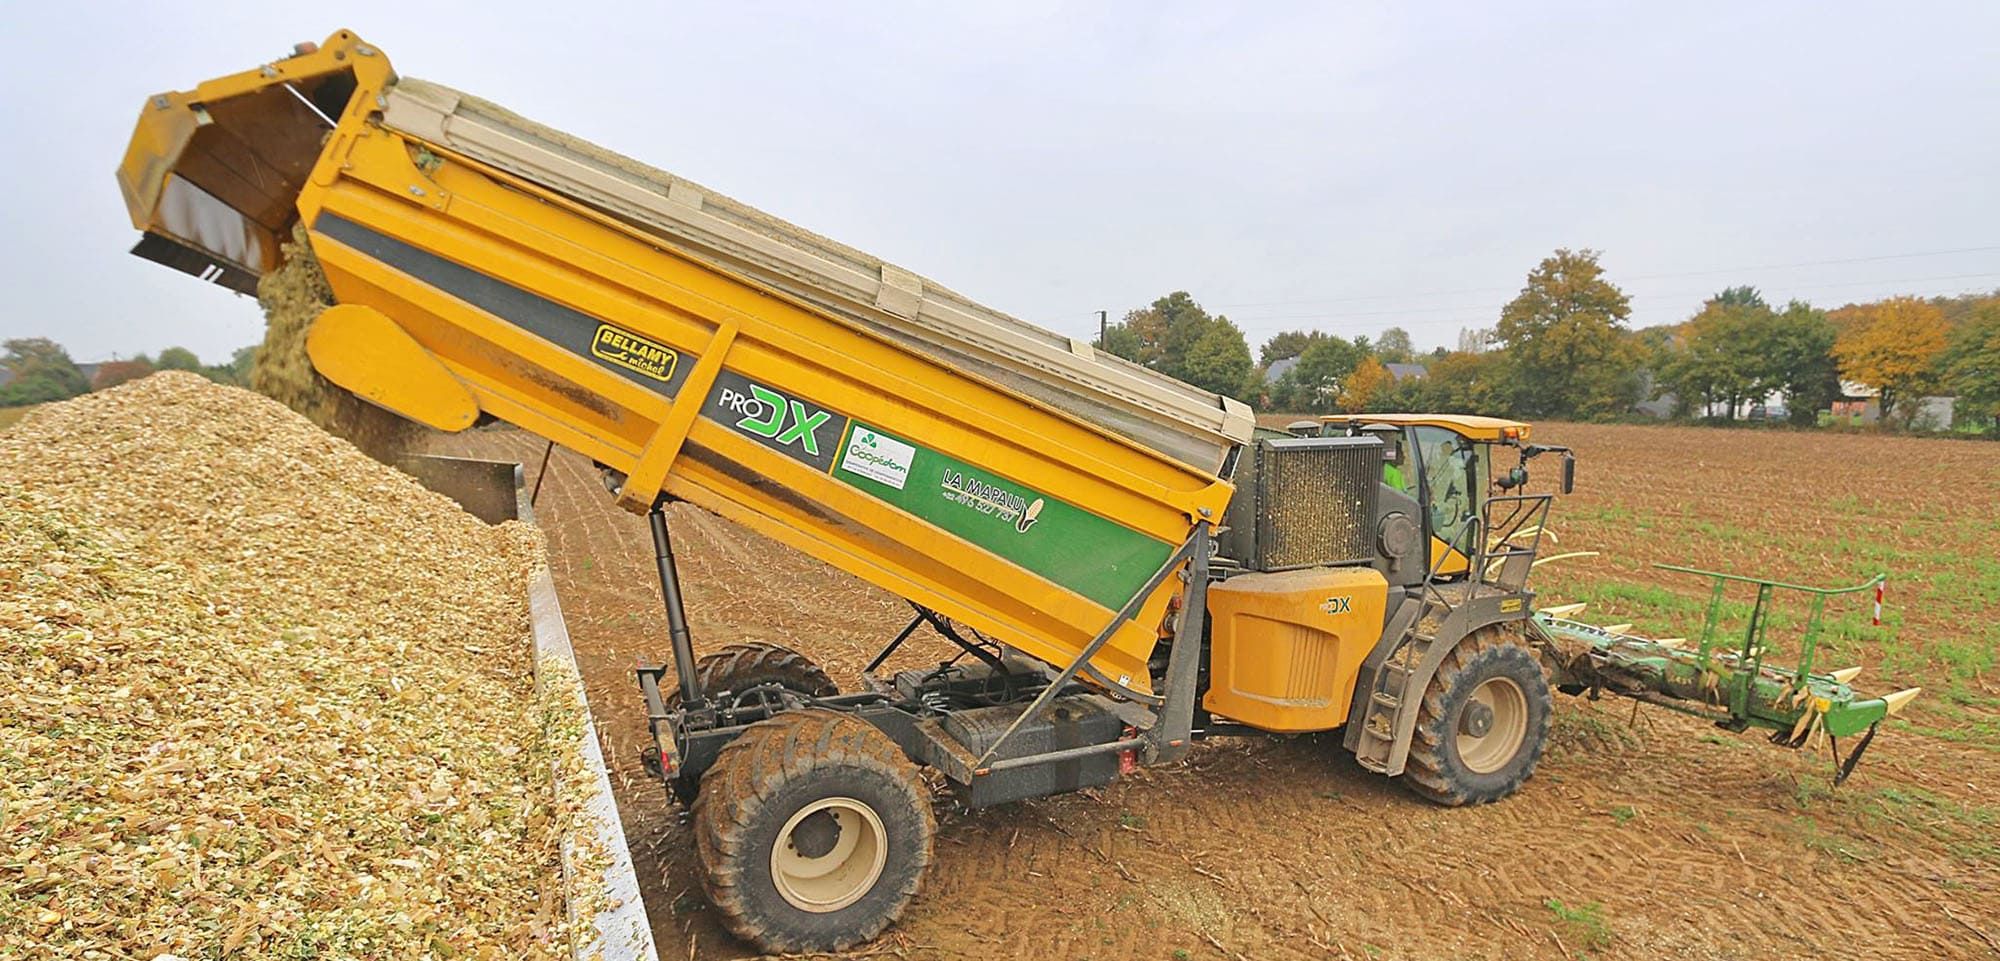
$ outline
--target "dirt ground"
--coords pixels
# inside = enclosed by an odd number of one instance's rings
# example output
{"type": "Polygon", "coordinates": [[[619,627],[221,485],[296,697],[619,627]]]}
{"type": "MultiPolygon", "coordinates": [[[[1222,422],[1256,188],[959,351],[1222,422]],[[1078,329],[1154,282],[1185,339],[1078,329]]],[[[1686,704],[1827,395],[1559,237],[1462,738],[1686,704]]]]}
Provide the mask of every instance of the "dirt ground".
{"type": "MultiPolygon", "coordinates": [[[[1512,800],[1476,809],[1439,810],[1359,767],[1332,736],[1207,741],[1184,764],[1140,772],[1102,790],[964,814],[941,800],[935,860],[922,893],[901,923],[853,957],[1106,959],[1473,958],[1992,958],[2000,955],[2000,704],[1991,670],[2000,576],[1992,545],[2000,529],[2000,445],[1697,429],[1552,425],[1535,438],[1578,447],[1580,491],[1556,507],[1563,548],[1607,553],[1545,567],[1547,600],[1591,600],[1586,620],[1630,620],[1683,634],[1696,626],[1676,622],[1699,584],[1680,584],[1647,565],[1672,560],[1837,585],[1891,569],[1891,617],[1884,631],[1866,628],[1866,611],[1839,610],[1832,656],[1853,656],[1870,691],[1920,684],[1939,691],[1883,732],[1852,782],[1832,790],[1827,758],[1772,747],[1659,709],[1559,697],[1555,737],[1535,778],[1512,800]]],[[[667,793],[638,767],[644,715],[629,669],[638,658],[666,659],[666,633],[644,519],[614,509],[587,460],[556,450],[537,506],[663,958],[743,958],[754,953],[723,931],[701,897],[690,837],[667,793]]],[[[749,639],[786,643],[817,659],[844,687],[909,614],[899,599],[704,512],[679,504],[671,515],[697,650],[749,639]]],[[[532,484],[544,444],[514,431],[484,431],[445,442],[449,452],[523,461],[532,484]]],[[[918,666],[946,653],[912,642],[890,667],[918,666]]]]}

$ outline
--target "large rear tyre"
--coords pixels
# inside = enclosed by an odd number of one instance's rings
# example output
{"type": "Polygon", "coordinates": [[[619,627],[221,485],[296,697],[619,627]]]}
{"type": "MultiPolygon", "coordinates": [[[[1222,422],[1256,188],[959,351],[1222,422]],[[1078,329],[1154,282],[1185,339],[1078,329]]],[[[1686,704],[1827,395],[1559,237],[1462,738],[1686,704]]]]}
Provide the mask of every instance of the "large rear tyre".
{"type": "Polygon", "coordinates": [[[927,789],[917,770],[889,738],[862,720],[834,711],[804,708],[753,725],[724,748],[701,782],[693,823],[708,898],[734,934],[769,953],[837,952],[874,937],[900,916],[914,896],[930,860],[935,826],[927,789]]]}
{"type": "Polygon", "coordinates": [[[1538,657],[1518,643],[1518,635],[1495,625],[1469,634],[1447,655],[1425,691],[1403,780],[1416,794],[1441,805],[1459,806],[1492,802],[1514,794],[1533,772],[1545,748],[1553,708],[1548,681],[1538,657]]]}
{"type": "MultiPolygon", "coordinates": [[[[775,683],[789,691],[813,697],[822,697],[838,694],[838,688],[825,671],[803,655],[782,646],[759,642],[749,642],[728,645],[697,660],[695,671],[698,688],[708,697],[725,691],[740,692],[759,685],[775,683]]],[[[678,709],[681,702],[679,687],[663,692],[666,709],[670,711],[678,709]]]]}

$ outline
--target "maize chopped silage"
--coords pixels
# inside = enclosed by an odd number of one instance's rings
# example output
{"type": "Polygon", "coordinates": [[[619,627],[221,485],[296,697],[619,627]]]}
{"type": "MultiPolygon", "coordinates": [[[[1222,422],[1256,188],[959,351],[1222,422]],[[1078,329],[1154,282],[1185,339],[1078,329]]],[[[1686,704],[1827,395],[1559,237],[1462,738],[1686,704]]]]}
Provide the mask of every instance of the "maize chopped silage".
{"type": "Polygon", "coordinates": [[[393,413],[366,402],[323,377],[312,365],[305,346],[308,329],[321,312],[335,303],[333,292],[314,254],[302,224],[294,226],[292,239],[283,245],[281,265],[258,278],[257,297],[266,317],[266,336],[254,356],[250,377],[251,388],[276,400],[329,431],[347,439],[368,454],[385,462],[393,462],[422,428],[393,413]]]}
{"type": "Polygon", "coordinates": [[[158,958],[536,958],[568,954],[557,836],[572,817],[550,783],[574,724],[550,738],[536,697],[523,581],[541,553],[537,534],[522,524],[491,527],[266,398],[171,371],[39,410],[0,437],[0,764],[0,957],[158,958]]]}

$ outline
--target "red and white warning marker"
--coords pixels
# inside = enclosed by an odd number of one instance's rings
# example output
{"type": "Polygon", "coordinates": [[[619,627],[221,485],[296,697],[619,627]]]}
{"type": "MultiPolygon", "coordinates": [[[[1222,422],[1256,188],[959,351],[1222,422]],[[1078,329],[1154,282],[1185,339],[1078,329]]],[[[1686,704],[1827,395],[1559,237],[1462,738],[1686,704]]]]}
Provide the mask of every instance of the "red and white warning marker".
{"type": "Polygon", "coordinates": [[[1875,586],[1875,591],[1873,621],[1873,626],[1880,626],[1882,622],[1882,613],[1885,589],[1885,581],[1878,581],[1875,586]]]}

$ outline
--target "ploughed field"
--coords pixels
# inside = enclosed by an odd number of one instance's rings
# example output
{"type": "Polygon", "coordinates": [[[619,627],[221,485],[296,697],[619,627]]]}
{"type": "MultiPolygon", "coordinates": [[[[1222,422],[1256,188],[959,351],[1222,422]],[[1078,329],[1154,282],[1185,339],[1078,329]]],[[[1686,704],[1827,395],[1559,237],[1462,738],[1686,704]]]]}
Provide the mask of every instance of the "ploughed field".
{"type": "MultiPolygon", "coordinates": [[[[1853,780],[1834,790],[1826,754],[1783,750],[1657,708],[1558,696],[1553,740],[1537,774],[1516,798],[1479,809],[1440,810],[1359,767],[1332,736],[1208,741],[1185,764],[1143,771],[1102,790],[963,814],[940,798],[937,852],[923,892],[900,924],[856,956],[1087,958],[1789,958],[1856,954],[1889,958],[1993,958],[2000,934],[2000,690],[1992,669],[2000,622],[2000,445],[1853,435],[1558,424],[1538,426],[1535,439],[1577,448],[1579,492],[1555,505],[1556,551],[1598,550],[1601,556],[1556,561],[1536,571],[1545,604],[1588,600],[1582,619],[1667,637],[1694,633],[1706,604],[1704,581],[1650,569],[1664,561],[1835,587],[1890,573],[1884,626],[1869,626],[1869,602],[1857,594],[1830,607],[1823,668],[1864,666],[1858,685],[1877,693],[1922,684],[1926,693],[1878,738],[1853,780]]],[[[629,670],[635,658],[667,659],[666,630],[643,519],[614,509],[586,459],[556,451],[538,508],[663,957],[738,958],[754,953],[728,936],[702,900],[691,838],[665,792],[638,767],[644,716],[629,670]]],[[[747,639],[786,644],[810,655],[844,686],[909,615],[901,600],[713,516],[680,504],[671,511],[697,651],[747,639]]],[[[544,444],[504,429],[442,441],[450,452],[522,460],[532,483],[544,444]]],[[[889,668],[918,667],[949,652],[912,641],[889,668]]],[[[1793,607],[1772,630],[1780,658],[1799,619],[1793,607]]]]}

